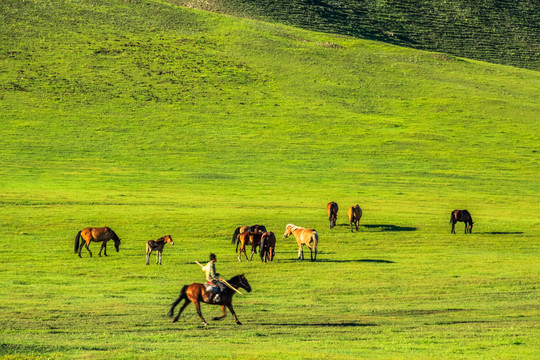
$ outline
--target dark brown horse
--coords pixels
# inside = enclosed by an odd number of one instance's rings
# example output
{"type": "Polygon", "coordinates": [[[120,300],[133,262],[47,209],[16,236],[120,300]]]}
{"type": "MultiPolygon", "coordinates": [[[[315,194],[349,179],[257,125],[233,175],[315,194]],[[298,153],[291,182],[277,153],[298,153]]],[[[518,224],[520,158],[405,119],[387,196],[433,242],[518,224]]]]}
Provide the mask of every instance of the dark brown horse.
{"type": "Polygon", "coordinates": [[[465,234],[468,233],[472,233],[472,228],[474,223],[472,219],[471,214],[466,210],[455,210],[451,212],[450,224],[452,225],[451,233],[455,233],[455,224],[458,222],[464,222],[465,224],[465,234]]]}
{"type": "Polygon", "coordinates": [[[252,232],[248,230],[241,233],[237,236],[237,243],[236,252],[238,252],[238,260],[241,261],[241,253],[243,252],[247,260],[252,261],[253,255],[257,253],[257,247],[260,247],[261,237],[263,233],[261,232],[252,232]],[[247,244],[252,246],[251,257],[248,259],[246,252],[246,248],[247,244]]]}
{"type": "Polygon", "coordinates": [[[260,249],[260,253],[261,261],[267,262],[268,261],[272,261],[275,255],[275,251],[276,239],[274,232],[266,232],[261,235],[260,249]]]}
{"type": "MultiPolygon", "coordinates": [[[[204,285],[199,283],[192,283],[194,284],[184,286],[181,291],[179,296],[171,305],[169,315],[172,319],[174,315],[174,309],[183,299],[185,302],[180,309],[178,315],[174,318],[172,322],[176,322],[185,308],[192,302],[194,303],[198,314],[204,325],[208,325],[201,312],[200,305],[201,302],[213,305],[220,305],[222,310],[222,316],[213,318],[213,320],[222,320],[226,315],[226,308],[228,308],[235,320],[237,324],[241,325],[241,323],[238,319],[232,305],[232,299],[236,291],[228,287],[224,291],[220,296],[221,300],[217,303],[212,302],[213,294],[207,291],[204,285]]],[[[251,292],[251,287],[248,281],[243,274],[234,277],[227,282],[236,289],[241,288],[245,289],[247,292],[251,292]]]]}
{"type": "Polygon", "coordinates": [[[75,244],[74,249],[76,254],[78,251],[78,256],[81,257],[81,251],[84,245],[92,258],[92,253],[89,248],[90,242],[103,242],[99,253],[100,258],[102,250],[104,251],[104,255],[107,256],[106,251],[106,245],[109,240],[113,240],[117,253],[119,250],[120,244],[120,240],[113,230],[107,227],[103,227],[95,228],[90,227],[82,230],[78,232],[75,238],[75,244]],[[81,237],[84,241],[80,242],[81,237]]]}
{"type": "Polygon", "coordinates": [[[359,222],[362,216],[362,211],[359,205],[354,205],[356,206],[351,206],[348,211],[348,215],[351,229],[351,232],[353,232],[353,224],[355,225],[357,232],[359,229],[359,222]]]}
{"type": "Polygon", "coordinates": [[[329,219],[330,224],[330,228],[332,228],[336,226],[337,215],[339,208],[337,203],[335,202],[331,202],[327,204],[327,211],[329,219]]]}
{"type": "Polygon", "coordinates": [[[166,243],[171,243],[169,244],[174,245],[171,235],[167,235],[156,240],[151,240],[147,241],[146,246],[146,265],[149,265],[150,256],[153,250],[156,250],[156,264],[161,265],[162,263],[162,252],[164,247],[166,243]]]}

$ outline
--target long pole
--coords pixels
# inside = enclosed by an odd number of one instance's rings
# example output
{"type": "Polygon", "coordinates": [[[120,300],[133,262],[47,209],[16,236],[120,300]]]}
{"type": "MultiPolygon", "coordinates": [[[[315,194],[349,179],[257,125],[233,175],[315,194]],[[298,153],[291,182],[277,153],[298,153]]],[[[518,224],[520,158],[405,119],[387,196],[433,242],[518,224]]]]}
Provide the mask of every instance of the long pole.
{"type": "MultiPolygon", "coordinates": [[[[226,281],[225,280],[220,278],[221,279],[218,279],[219,281],[223,283],[231,289],[235,291],[240,294],[242,294],[241,292],[231,285],[226,281]]],[[[197,261],[194,262],[196,263],[202,267],[205,267],[202,264],[197,261]]]]}

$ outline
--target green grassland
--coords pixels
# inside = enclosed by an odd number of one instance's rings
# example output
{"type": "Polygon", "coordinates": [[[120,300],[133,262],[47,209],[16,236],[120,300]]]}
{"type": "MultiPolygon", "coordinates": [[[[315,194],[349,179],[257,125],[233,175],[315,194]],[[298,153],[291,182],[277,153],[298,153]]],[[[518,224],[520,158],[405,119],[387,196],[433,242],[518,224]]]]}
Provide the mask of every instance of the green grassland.
{"type": "MultiPolygon", "coordinates": [[[[533,359],[540,352],[539,255],[540,248],[538,139],[540,76],[538,72],[368,41],[178,7],[163,1],[11,1],[0,2],[0,278],[0,357],[6,359],[154,359],[158,358],[421,359],[533,359]],[[191,306],[174,325],[166,314],[183,285],[204,279],[196,260],[204,262],[211,251],[218,255],[217,269],[227,278],[244,272],[254,291],[234,297],[234,306],[243,326],[237,326],[230,316],[205,328],[191,306]],[[263,223],[278,236],[276,260],[272,263],[238,262],[230,239],[237,225],[263,223]],[[74,235],[85,226],[110,226],[123,239],[120,251],[98,258],[99,244],[92,244],[93,259],[83,250],[82,260],[73,253],[74,235]],[[318,230],[321,248],[317,262],[297,261],[295,240],[281,237],[288,222],[318,230]],[[162,266],[145,266],[144,242],[171,233],[176,245],[165,247],[162,266]],[[457,224],[457,235],[450,235],[449,212],[456,208],[468,208],[476,222],[472,234],[463,235],[463,223],[457,224]],[[351,233],[346,220],[346,208],[357,203],[364,209],[359,232],[351,233]],[[325,206],[331,200],[339,203],[338,226],[330,231],[325,206]]],[[[220,314],[219,308],[202,305],[207,320],[220,314]]]]}
{"type": "Polygon", "coordinates": [[[425,0],[298,0],[278,1],[256,0],[167,0],[172,3],[226,14],[289,24],[309,30],[346,35],[431,51],[440,51],[454,55],[496,63],[522,67],[540,71],[540,14],[538,2],[534,0],[503,1],[497,0],[470,1],[466,0],[441,1],[425,0]]]}

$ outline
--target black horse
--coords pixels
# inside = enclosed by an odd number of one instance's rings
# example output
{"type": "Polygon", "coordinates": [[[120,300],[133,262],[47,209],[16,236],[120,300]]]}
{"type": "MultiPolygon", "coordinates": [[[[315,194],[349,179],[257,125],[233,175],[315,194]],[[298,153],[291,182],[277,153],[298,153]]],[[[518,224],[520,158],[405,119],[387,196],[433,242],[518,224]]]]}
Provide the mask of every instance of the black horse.
{"type": "Polygon", "coordinates": [[[455,210],[451,212],[450,224],[452,225],[451,233],[455,233],[455,225],[458,221],[460,222],[464,222],[465,224],[465,233],[472,233],[472,228],[474,223],[472,219],[471,214],[467,211],[469,210],[455,210]]]}

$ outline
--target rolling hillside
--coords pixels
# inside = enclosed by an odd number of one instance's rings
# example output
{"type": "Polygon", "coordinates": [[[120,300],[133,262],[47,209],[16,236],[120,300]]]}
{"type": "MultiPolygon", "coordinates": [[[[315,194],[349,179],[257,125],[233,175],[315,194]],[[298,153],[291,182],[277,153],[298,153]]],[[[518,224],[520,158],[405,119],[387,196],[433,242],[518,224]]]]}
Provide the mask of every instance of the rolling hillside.
{"type": "Polygon", "coordinates": [[[535,359],[540,350],[538,286],[540,240],[538,172],[540,73],[534,70],[482,62],[365,39],[191,9],[160,0],[132,1],[112,0],[18,1],[0,1],[0,276],[0,359],[143,359],[168,358],[313,359],[459,359],[482,358],[535,359]],[[218,255],[218,271],[228,278],[244,272],[254,291],[235,297],[234,306],[243,326],[236,326],[229,316],[220,322],[210,320],[221,313],[218,307],[202,306],[210,327],[202,327],[192,304],[174,325],[166,314],[183,285],[204,279],[196,260],[203,263],[211,251],[218,255]],[[275,262],[238,262],[230,237],[238,225],[263,224],[278,236],[275,262]],[[122,240],[119,253],[109,243],[109,257],[98,257],[99,243],[92,243],[93,258],[83,249],[82,260],[73,251],[75,233],[87,226],[110,226],[122,240]],[[318,262],[298,261],[296,241],[282,236],[287,223],[316,228],[320,238],[318,262]],[[144,242],[171,233],[175,244],[164,249],[163,266],[145,265],[144,242]],[[455,208],[468,208],[475,221],[473,233],[464,235],[461,222],[451,236],[448,213],[455,208]],[[359,232],[350,232],[346,208],[357,203],[364,209],[359,232]],[[331,200],[339,202],[338,225],[330,231],[325,206],[331,200]]]}
{"type": "Polygon", "coordinates": [[[537,70],[540,70],[540,6],[537,1],[530,0],[510,1],[491,0],[474,2],[464,0],[454,1],[435,1],[431,0],[369,1],[296,0],[290,1],[238,0],[170,0],[170,2],[217,12],[289,24],[311,30],[347,35],[425,50],[447,53],[457,56],[537,70]]]}

